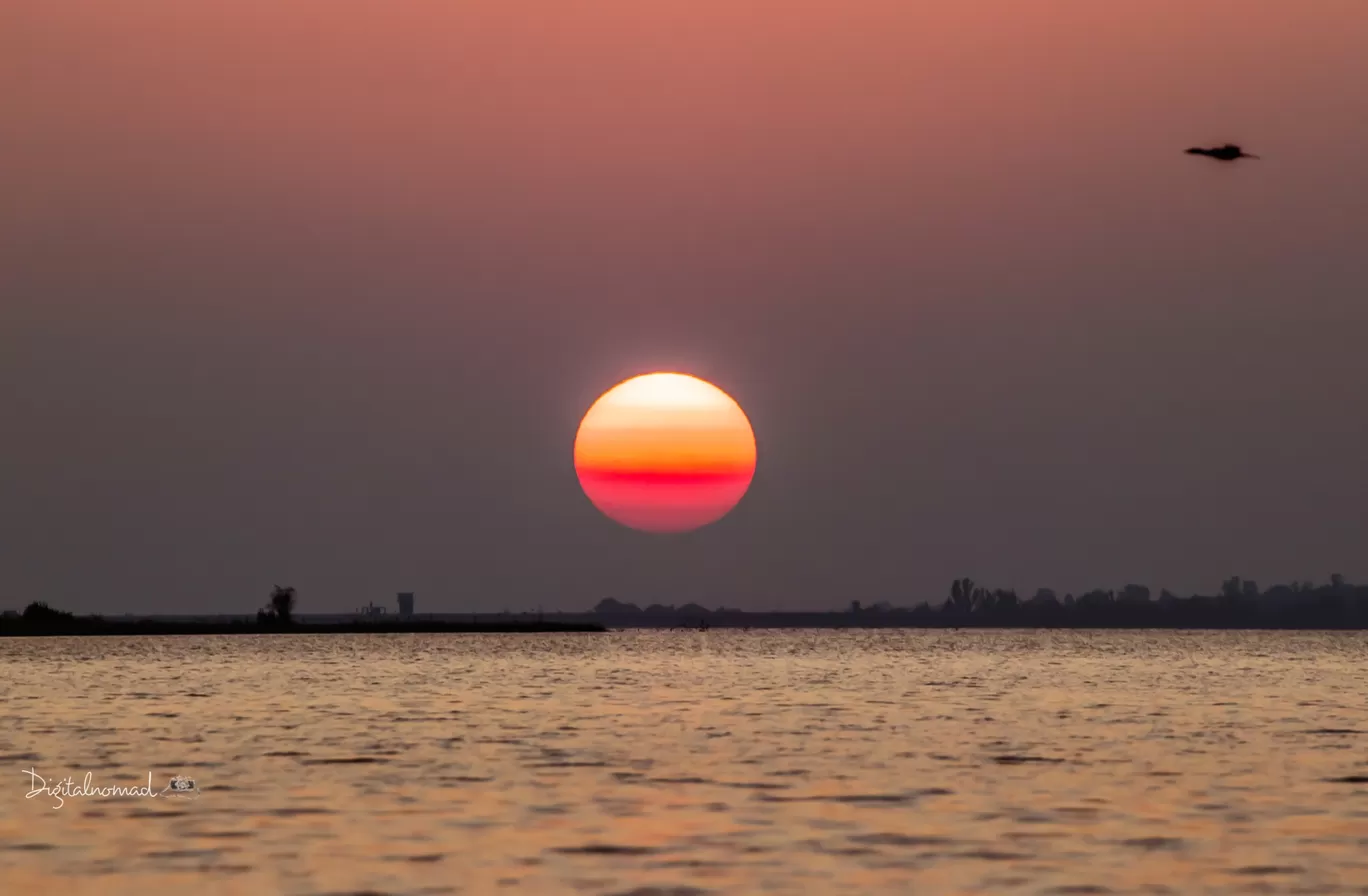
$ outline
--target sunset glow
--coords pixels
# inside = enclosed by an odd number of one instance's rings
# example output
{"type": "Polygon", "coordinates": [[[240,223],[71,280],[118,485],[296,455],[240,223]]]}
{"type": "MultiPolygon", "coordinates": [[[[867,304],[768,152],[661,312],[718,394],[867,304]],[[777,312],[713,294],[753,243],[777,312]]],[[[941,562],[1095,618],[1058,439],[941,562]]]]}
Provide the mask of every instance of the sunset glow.
{"type": "Polygon", "coordinates": [[[574,461],[581,486],[594,505],[607,516],[631,528],[655,532],[682,532],[714,522],[727,514],[748,490],[757,461],[754,435],[746,415],[728,394],[699,378],[677,373],[653,373],[626,380],[600,397],[584,416],[575,440],[574,461]]]}

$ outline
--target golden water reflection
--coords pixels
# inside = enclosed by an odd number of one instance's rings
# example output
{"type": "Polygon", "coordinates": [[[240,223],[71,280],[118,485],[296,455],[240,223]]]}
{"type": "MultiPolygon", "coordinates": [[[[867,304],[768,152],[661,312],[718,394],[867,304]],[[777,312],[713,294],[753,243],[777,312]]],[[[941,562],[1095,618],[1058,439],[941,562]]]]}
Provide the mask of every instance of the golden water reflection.
{"type": "Polygon", "coordinates": [[[261,636],[131,639],[9,639],[0,644],[0,751],[9,784],[0,790],[0,873],[5,892],[86,894],[440,893],[1071,892],[1368,892],[1368,637],[1364,633],[716,631],[560,636],[261,636]],[[96,785],[165,785],[174,773],[195,778],[198,798],[69,796],[58,810],[47,793],[28,799],[30,767],[50,781],[90,773],[96,785]]]}

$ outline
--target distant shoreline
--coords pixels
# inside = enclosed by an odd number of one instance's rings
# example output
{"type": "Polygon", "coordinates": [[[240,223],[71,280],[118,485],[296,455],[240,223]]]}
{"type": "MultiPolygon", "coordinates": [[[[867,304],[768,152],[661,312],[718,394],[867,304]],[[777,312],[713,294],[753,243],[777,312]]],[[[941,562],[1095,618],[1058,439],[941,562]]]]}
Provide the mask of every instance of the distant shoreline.
{"type": "Polygon", "coordinates": [[[263,625],[254,621],[226,622],[173,622],[154,620],[111,621],[79,618],[71,621],[31,623],[16,619],[0,621],[0,637],[229,635],[374,634],[433,633],[473,634],[484,633],[602,633],[608,630],[598,623],[568,622],[455,622],[426,620],[383,622],[298,623],[289,625],[263,625]]]}
{"type": "Polygon", "coordinates": [[[440,621],[301,623],[285,626],[264,626],[248,620],[228,622],[174,622],[159,620],[142,620],[89,622],[82,619],[73,624],[27,624],[15,619],[0,621],[0,638],[25,637],[140,637],[231,635],[406,634],[516,634],[605,633],[616,631],[673,631],[682,633],[715,630],[741,631],[788,630],[832,631],[871,630],[930,630],[1101,631],[1106,630],[1201,631],[1366,631],[1368,624],[1309,620],[1303,623],[1270,620],[1165,622],[1157,620],[1112,621],[1059,619],[1048,621],[961,619],[858,620],[842,614],[793,614],[765,614],[761,619],[714,621],[706,626],[638,620],[610,620],[606,622],[508,621],[472,622],[440,621]]]}
{"type": "Polygon", "coordinates": [[[1153,601],[1149,587],[1131,584],[1118,591],[1094,589],[1076,597],[1066,593],[1062,600],[1050,589],[1043,588],[1026,600],[1011,589],[987,589],[966,578],[953,581],[948,599],[935,608],[925,601],[913,607],[895,607],[883,601],[869,607],[854,599],[846,612],[752,612],[720,607],[712,611],[694,602],[680,607],[653,604],[645,607],[607,597],[594,607],[589,617],[613,627],[890,628],[946,629],[973,628],[1039,630],[1058,629],[1245,630],[1368,630],[1368,586],[1352,585],[1333,573],[1329,583],[1317,587],[1307,581],[1260,590],[1254,582],[1232,577],[1224,581],[1219,595],[1180,597],[1165,590],[1153,601]]]}
{"type": "Polygon", "coordinates": [[[352,614],[301,614],[296,611],[296,589],[276,586],[269,603],[252,617],[244,615],[78,615],[34,601],[21,612],[0,613],[0,636],[142,636],[276,634],[601,633],[614,630],[804,629],[817,630],[884,629],[1141,630],[1368,631],[1368,586],[1351,584],[1335,573],[1327,584],[1295,583],[1261,590],[1251,581],[1228,578],[1217,595],[1181,598],[1165,590],[1153,601],[1146,586],[1128,585],[1118,591],[1096,589],[1060,600],[1050,588],[1024,600],[1012,589],[987,589],[966,578],[953,581],[949,598],[934,608],[925,600],[914,607],[895,607],[883,601],[868,607],[853,599],[845,611],[749,611],[725,607],[638,605],[607,597],[588,611],[414,614],[412,594],[401,593],[397,616],[371,604],[352,614]]]}
{"type": "Polygon", "coordinates": [[[1311,619],[1303,623],[1272,621],[1163,621],[1157,620],[1113,621],[1059,619],[1053,620],[885,620],[841,618],[841,614],[832,614],[834,620],[782,619],[776,614],[762,620],[743,622],[730,620],[709,622],[706,628],[698,625],[616,620],[607,622],[610,630],[700,631],[717,630],[814,630],[829,631],[856,630],[968,630],[972,629],[1029,631],[1086,630],[1212,631],[1217,630],[1285,631],[1368,631],[1368,622],[1328,623],[1311,619]]]}

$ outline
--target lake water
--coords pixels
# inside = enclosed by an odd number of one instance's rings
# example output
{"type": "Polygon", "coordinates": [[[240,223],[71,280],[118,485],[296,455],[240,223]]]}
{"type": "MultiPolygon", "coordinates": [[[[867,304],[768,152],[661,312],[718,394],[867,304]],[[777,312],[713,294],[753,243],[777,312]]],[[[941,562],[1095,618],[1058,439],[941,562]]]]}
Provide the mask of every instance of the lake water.
{"type": "Polygon", "coordinates": [[[8,639],[0,643],[0,891],[17,894],[603,893],[607,894],[786,893],[1368,893],[1368,637],[1364,633],[860,631],[714,631],[555,636],[384,635],[189,637],[158,639],[8,639]],[[195,799],[135,796],[32,796],[30,768],[49,782],[92,774],[92,786],[164,787],[174,773],[195,778],[195,799]]]}

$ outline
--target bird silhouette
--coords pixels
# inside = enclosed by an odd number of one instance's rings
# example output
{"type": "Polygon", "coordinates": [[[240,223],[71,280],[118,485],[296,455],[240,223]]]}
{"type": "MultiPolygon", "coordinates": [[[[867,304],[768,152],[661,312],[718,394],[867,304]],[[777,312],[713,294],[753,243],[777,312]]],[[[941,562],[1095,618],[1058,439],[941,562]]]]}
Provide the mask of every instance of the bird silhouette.
{"type": "Polygon", "coordinates": [[[1202,155],[1223,161],[1231,161],[1241,158],[1251,158],[1256,159],[1260,157],[1244,152],[1239,145],[1227,144],[1219,147],[1209,148],[1192,147],[1186,150],[1187,154],[1202,155]]]}

